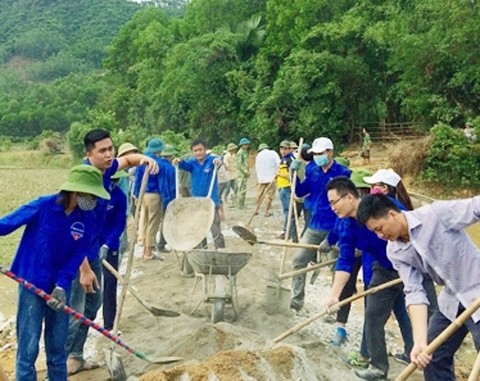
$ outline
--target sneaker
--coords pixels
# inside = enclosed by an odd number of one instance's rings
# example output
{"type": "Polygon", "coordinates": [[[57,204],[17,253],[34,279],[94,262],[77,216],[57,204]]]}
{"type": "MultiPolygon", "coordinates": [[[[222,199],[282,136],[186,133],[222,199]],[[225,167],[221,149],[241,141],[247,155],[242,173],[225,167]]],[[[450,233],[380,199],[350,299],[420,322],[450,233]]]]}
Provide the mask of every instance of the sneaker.
{"type": "Polygon", "coordinates": [[[345,362],[349,365],[362,368],[364,369],[368,368],[369,364],[369,359],[364,357],[358,352],[353,352],[349,353],[348,357],[344,359],[344,363],[345,362]]]}
{"type": "Polygon", "coordinates": [[[410,359],[408,355],[404,353],[398,353],[393,356],[393,357],[396,361],[403,364],[408,365],[410,364],[410,359]]]}
{"type": "Polygon", "coordinates": [[[284,232],[277,234],[276,237],[278,239],[285,239],[285,232],[284,232]]]}
{"type": "Polygon", "coordinates": [[[331,341],[331,344],[336,347],[339,347],[344,344],[347,340],[347,332],[345,328],[343,327],[337,327],[336,331],[335,336],[331,341]]]}
{"type": "Polygon", "coordinates": [[[290,309],[297,313],[304,307],[302,306],[297,303],[293,301],[291,301],[290,305],[290,309]]]}
{"type": "Polygon", "coordinates": [[[377,368],[372,365],[368,365],[370,366],[366,369],[362,370],[355,370],[354,373],[359,377],[365,380],[372,381],[383,380],[387,380],[386,375],[384,372],[377,368]]]}

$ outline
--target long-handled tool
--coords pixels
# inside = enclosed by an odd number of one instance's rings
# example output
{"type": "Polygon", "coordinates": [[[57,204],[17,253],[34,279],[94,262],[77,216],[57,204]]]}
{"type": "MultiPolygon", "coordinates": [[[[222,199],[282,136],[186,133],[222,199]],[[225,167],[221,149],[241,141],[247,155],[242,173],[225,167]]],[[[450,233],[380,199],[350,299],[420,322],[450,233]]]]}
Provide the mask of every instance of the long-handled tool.
{"type": "MultiPolygon", "coordinates": [[[[289,168],[289,174],[291,182],[291,192],[289,204],[288,214],[286,227],[285,238],[285,242],[287,242],[289,238],[292,220],[292,214],[295,209],[295,192],[296,184],[297,170],[294,170],[292,174],[289,168]]],[[[288,247],[284,247],[281,260],[279,272],[281,275],[284,271],[287,254],[288,247]]],[[[303,147],[303,138],[300,138],[299,147],[303,147]]],[[[297,235],[300,233],[297,231],[297,235]]]]}
{"type": "MultiPolygon", "coordinates": [[[[403,281],[399,278],[394,280],[393,280],[371,288],[365,291],[352,296],[337,303],[331,306],[330,310],[335,310],[356,300],[384,289],[400,284],[403,281]]],[[[330,312],[326,309],[301,322],[277,337],[273,341],[276,343],[297,332],[309,324],[328,313],[330,312]]]]}
{"type": "Polygon", "coordinates": [[[244,193],[246,193],[251,190],[255,188],[258,184],[257,183],[248,188],[242,191],[237,193],[232,196],[232,200],[239,196],[240,195],[244,193]]]}
{"type": "MultiPolygon", "coordinates": [[[[145,301],[132,286],[128,285],[127,288],[133,297],[155,317],[161,316],[168,317],[177,317],[181,314],[175,311],[161,308],[154,306],[145,301]]],[[[110,263],[103,259],[102,262],[103,266],[108,269],[117,280],[122,284],[126,283],[125,282],[124,278],[120,275],[110,263]]]]}
{"type": "MultiPolygon", "coordinates": [[[[434,352],[456,331],[463,326],[465,322],[469,319],[474,312],[480,308],[480,298],[478,298],[467,308],[446,328],[423,350],[423,353],[430,354],[434,352]]],[[[416,370],[416,366],[414,363],[410,363],[397,377],[394,381],[403,381],[407,380],[410,375],[416,370]]]]}
{"type": "MultiPolygon", "coordinates": [[[[133,228],[134,234],[128,252],[126,272],[124,280],[124,284],[121,291],[113,326],[113,334],[118,333],[118,328],[122,313],[131,273],[133,262],[133,257],[138,234],[138,229],[142,204],[149,176],[149,169],[147,165],[143,174],[138,200],[138,204],[135,211],[134,224],[133,228]]],[[[105,362],[109,371],[111,377],[113,381],[125,381],[127,377],[121,357],[118,353],[114,352],[113,344],[109,349],[104,349],[105,362]]]]}
{"type": "Polygon", "coordinates": [[[478,380],[480,376],[480,354],[478,354],[476,358],[475,362],[469,377],[467,381],[478,381],[478,380]]]}
{"type": "MultiPolygon", "coordinates": [[[[66,305],[63,306],[63,311],[82,323],[96,330],[113,342],[126,350],[140,359],[152,363],[159,364],[163,364],[175,362],[183,360],[181,357],[166,357],[152,358],[140,350],[136,349],[122,341],[120,338],[93,321],[66,305]]],[[[46,301],[53,299],[52,296],[24,279],[17,276],[12,272],[0,266],[0,272],[18,283],[46,301]]]]}
{"type": "Polygon", "coordinates": [[[305,248],[309,249],[318,250],[318,245],[299,243],[295,243],[287,241],[270,241],[258,240],[256,235],[245,227],[238,225],[236,225],[231,228],[235,233],[251,245],[258,244],[265,244],[275,246],[287,247],[296,248],[305,248]]]}
{"type": "Polygon", "coordinates": [[[271,187],[275,184],[276,180],[274,179],[268,186],[262,189],[262,192],[259,197],[258,200],[256,207],[254,211],[246,225],[249,226],[253,220],[253,218],[257,215],[260,208],[265,197],[268,193],[271,187]]]}

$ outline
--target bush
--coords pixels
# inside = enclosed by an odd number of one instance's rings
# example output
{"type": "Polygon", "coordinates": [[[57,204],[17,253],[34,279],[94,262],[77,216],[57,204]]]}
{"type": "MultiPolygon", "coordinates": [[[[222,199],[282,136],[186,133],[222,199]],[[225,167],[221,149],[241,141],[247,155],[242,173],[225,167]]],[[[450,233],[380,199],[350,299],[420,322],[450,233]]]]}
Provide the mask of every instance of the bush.
{"type": "Polygon", "coordinates": [[[439,183],[448,189],[459,188],[468,188],[473,191],[480,190],[480,143],[470,144],[468,143],[462,131],[441,123],[436,125],[431,129],[432,141],[428,149],[421,175],[422,179],[434,183],[439,183]]]}
{"type": "Polygon", "coordinates": [[[428,151],[433,139],[431,135],[420,139],[403,141],[396,145],[394,150],[389,155],[389,167],[396,171],[402,177],[406,175],[417,176],[422,170],[428,151]]]}

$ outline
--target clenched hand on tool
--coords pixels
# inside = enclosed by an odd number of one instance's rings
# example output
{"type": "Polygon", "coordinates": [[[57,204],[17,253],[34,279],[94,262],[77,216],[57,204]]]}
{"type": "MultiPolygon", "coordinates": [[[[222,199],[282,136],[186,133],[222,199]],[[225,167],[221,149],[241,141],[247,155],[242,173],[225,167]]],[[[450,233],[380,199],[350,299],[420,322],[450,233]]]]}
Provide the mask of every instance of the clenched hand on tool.
{"type": "Polygon", "coordinates": [[[51,299],[47,301],[47,305],[54,310],[58,312],[63,311],[64,306],[66,302],[66,294],[64,289],[60,287],[56,286],[58,287],[55,287],[51,294],[52,298],[51,299]]]}

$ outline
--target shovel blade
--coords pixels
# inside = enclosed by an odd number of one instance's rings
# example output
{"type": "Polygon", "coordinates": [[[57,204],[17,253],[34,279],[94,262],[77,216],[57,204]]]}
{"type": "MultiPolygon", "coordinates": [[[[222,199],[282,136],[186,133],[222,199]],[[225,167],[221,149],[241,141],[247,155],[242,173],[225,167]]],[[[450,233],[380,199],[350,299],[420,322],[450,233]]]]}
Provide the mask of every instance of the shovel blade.
{"type": "Polygon", "coordinates": [[[150,358],[149,356],[148,360],[150,363],[159,364],[166,364],[175,362],[182,361],[185,359],[181,357],[169,356],[164,356],[162,357],[156,357],[150,358]]]}
{"type": "Polygon", "coordinates": [[[114,352],[112,348],[106,349],[104,351],[105,362],[107,366],[112,381],[126,381],[127,377],[126,373],[121,357],[118,353],[114,352]]]}

